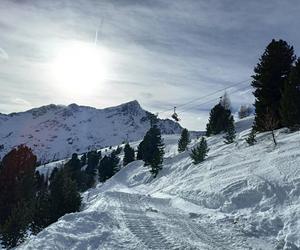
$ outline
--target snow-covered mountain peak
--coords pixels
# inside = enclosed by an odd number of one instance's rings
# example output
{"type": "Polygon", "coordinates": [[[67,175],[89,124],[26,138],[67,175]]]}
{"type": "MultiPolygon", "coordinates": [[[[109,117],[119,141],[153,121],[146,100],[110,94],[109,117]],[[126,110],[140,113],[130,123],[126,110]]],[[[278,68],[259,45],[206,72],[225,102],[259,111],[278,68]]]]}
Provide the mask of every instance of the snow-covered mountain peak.
{"type": "Polygon", "coordinates": [[[139,102],[135,100],[124,104],[121,106],[122,110],[123,113],[127,114],[136,115],[142,112],[143,112],[143,111],[139,103],[137,103],[139,102]]]}
{"type": "Polygon", "coordinates": [[[122,113],[124,115],[137,115],[145,112],[145,110],[143,110],[138,101],[134,100],[117,106],[115,107],[107,108],[107,110],[122,113]]]}

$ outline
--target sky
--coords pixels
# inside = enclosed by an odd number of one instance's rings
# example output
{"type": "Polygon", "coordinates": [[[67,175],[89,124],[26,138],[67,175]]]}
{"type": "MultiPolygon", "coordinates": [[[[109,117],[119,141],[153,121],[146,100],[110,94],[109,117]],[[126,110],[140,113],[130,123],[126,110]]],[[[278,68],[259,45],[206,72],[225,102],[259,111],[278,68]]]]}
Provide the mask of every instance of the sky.
{"type": "Polygon", "coordinates": [[[73,103],[101,108],[117,105],[132,100],[138,100],[142,107],[164,118],[170,117],[174,106],[178,107],[177,112],[181,119],[181,125],[190,129],[199,130],[205,128],[209,112],[226,89],[231,101],[233,113],[237,111],[240,105],[254,103],[250,84],[253,69],[268,43],[273,39],[282,39],[293,45],[296,53],[300,50],[299,16],[300,10],[300,0],[255,0],[249,1],[215,0],[52,0],[0,0],[0,113],[17,112],[52,103],[67,105],[73,103]]]}

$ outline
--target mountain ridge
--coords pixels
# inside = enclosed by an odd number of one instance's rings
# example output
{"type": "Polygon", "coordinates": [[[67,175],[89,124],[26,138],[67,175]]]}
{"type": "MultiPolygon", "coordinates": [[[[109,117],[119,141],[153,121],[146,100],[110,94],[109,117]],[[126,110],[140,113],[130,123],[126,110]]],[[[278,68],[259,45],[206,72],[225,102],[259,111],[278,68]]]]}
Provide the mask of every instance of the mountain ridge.
{"type": "MultiPolygon", "coordinates": [[[[3,148],[0,152],[0,158],[12,148],[21,144],[25,144],[31,147],[41,163],[43,163],[68,157],[74,152],[81,153],[85,152],[93,148],[101,148],[122,143],[124,141],[138,140],[142,138],[150,126],[149,121],[149,116],[151,113],[143,109],[137,100],[135,100],[113,107],[99,109],[92,107],[78,105],[74,103],[66,106],[51,104],[21,112],[16,112],[0,116],[0,137],[3,148]]],[[[179,124],[167,119],[159,119],[158,124],[163,134],[171,134],[180,133],[182,128],[179,124]]]]}

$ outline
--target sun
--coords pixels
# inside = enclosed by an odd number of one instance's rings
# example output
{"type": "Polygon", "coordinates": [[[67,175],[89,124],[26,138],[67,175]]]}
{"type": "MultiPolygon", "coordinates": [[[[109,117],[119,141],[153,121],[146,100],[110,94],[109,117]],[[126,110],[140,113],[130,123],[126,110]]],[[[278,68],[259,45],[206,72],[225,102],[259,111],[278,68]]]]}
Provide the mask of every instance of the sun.
{"type": "Polygon", "coordinates": [[[57,54],[51,64],[51,74],[53,78],[53,83],[59,91],[67,92],[75,96],[89,95],[101,87],[108,75],[109,61],[108,51],[93,44],[82,43],[78,42],[72,42],[74,43],[67,44],[57,52],[57,54]]]}

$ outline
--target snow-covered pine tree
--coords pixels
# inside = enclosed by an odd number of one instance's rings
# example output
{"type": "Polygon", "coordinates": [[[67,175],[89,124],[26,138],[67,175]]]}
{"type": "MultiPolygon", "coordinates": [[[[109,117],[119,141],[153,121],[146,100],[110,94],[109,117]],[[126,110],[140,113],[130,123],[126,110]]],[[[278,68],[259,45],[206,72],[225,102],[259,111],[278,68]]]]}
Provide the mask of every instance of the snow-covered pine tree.
{"type": "Polygon", "coordinates": [[[233,116],[231,116],[228,123],[226,130],[226,135],[224,137],[225,141],[223,141],[227,144],[233,143],[236,136],[236,133],[234,124],[234,120],[233,116]]]}
{"type": "Polygon", "coordinates": [[[190,136],[189,132],[185,127],[182,131],[181,136],[178,142],[178,152],[183,152],[185,151],[187,147],[190,142],[190,136]]]}
{"type": "Polygon", "coordinates": [[[202,137],[200,142],[196,147],[192,149],[190,156],[193,160],[193,163],[196,164],[200,163],[204,161],[206,156],[209,151],[206,140],[204,137],[202,137]]]}
{"type": "Polygon", "coordinates": [[[125,147],[124,145],[124,151],[123,166],[125,166],[131,162],[135,160],[135,152],[133,148],[131,147],[130,147],[129,143],[126,143],[125,147]]]}

